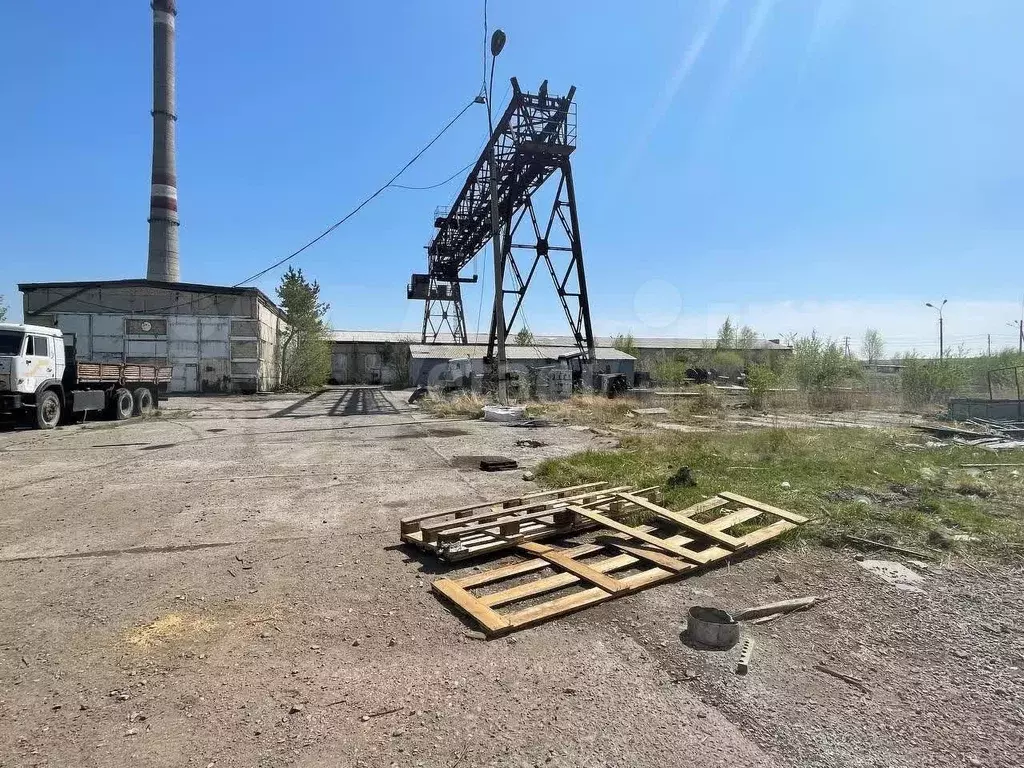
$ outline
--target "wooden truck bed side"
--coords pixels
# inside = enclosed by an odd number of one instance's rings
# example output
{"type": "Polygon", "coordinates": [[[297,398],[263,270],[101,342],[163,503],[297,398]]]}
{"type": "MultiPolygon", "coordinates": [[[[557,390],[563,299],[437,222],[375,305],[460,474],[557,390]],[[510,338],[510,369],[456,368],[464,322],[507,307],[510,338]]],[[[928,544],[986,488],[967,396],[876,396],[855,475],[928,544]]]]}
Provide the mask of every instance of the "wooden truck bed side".
{"type": "Polygon", "coordinates": [[[77,381],[81,383],[132,383],[155,384],[165,383],[171,380],[172,368],[168,366],[159,366],[140,364],[102,363],[83,361],[77,361],[77,381]]]}

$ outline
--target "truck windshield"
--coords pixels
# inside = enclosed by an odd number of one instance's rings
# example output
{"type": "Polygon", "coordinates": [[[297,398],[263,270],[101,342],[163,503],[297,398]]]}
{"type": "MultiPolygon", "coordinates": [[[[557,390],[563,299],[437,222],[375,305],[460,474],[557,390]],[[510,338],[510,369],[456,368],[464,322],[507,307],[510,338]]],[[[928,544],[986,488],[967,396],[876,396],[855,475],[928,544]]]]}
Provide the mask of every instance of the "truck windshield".
{"type": "Polygon", "coordinates": [[[20,332],[8,331],[0,331],[0,355],[15,356],[20,355],[24,334],[20,332]]]}

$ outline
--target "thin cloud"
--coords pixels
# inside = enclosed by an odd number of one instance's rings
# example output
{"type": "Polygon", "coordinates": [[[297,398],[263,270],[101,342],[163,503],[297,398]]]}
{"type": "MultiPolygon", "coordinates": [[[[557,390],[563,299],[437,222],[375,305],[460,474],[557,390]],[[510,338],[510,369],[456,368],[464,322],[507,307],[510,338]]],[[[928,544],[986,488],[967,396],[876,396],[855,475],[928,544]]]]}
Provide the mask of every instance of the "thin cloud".
{"type": "Polygon", "coordinates": [[[731,70],[731,77],[734,82],[741,75],[747,64],[764,27],[775,5],[778,0],[758,0],[756,5],[744,29],[743,35],[737,52],[733,59],[731,70]]]}
{"type": "Polygon", "coordinates": [[[700,57],[729,0],[714,0],[709,12],[688,46],[684,50],[679,62],[664,87],[660,96],[652,108],[630,155],[629,166],[638,155],[642,153],[654,132],[669,110],[700,57]]]}
{"type": "Polygon", "coordinates": [[[820,0],[813,17],[811,30],[808,39],[807,45],[800,63],[797,76],[797,87],[793,89],[793,99],[797,97],[807,76],[807,72],[813,64],[822,54],[831,38],[838,32],[849,16],[852,10],[852,3],[848,0],[820,0]]]}

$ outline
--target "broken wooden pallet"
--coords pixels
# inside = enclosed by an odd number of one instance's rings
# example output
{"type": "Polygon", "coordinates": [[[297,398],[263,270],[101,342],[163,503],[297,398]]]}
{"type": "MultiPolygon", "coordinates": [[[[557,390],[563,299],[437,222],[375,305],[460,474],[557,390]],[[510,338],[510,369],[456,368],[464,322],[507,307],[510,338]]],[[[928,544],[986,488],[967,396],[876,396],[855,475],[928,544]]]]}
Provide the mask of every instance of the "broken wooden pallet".
{"type": "Polygon", "coordinates": [[[401,519],[401,540],[435,554],[440,558],[451,561],[463,559],[502,549],[510,549],[521,543],[592,528],[598,524],[588,515],[592,512],[620,517],[631,512],[643,512],[641,504],[657,498],[658,493],[655,487],[636,490],[629,486],[610,487],[605,481],[585,484],[472,505],[437,513],[423,513],[401,519]],[[628,491],[629,497],[616,495],[628,491]]]}
{"type": "MultiPolygon", "coordinates": [[[[536,542],[523,542],[514,550],[525,560],[456,579],[441,578],[433,582],[432,589],[474,620],[489,637],[495,637],[690,574],[709,565],[750,550],[806,522],[803,516],[735,494],[724,493],[675,513],[649,502],[641,504],[653,517],[651,525],[629,526],[574,503],[569,509],[612,530],[592,542],[569,548],[561,548],[536,542]]],[[[615,491],[618,496],[636,495],[615,491]]]]}

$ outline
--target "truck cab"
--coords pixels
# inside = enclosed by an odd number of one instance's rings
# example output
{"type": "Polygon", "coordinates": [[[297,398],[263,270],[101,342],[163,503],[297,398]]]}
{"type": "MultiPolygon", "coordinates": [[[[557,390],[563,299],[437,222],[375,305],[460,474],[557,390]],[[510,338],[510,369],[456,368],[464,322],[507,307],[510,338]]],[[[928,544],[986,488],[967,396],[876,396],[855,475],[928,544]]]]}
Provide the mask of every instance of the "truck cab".
{"type": "Polygon", "coordinates": [[[8,398],[32,396],[48,386],[61,384],[66,367],[66,356],[63,334],[59,329],[24,324],[0,323],[0,398],[8,398]]]}

